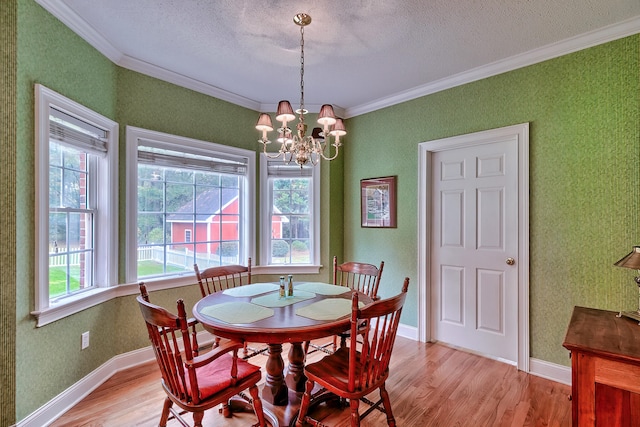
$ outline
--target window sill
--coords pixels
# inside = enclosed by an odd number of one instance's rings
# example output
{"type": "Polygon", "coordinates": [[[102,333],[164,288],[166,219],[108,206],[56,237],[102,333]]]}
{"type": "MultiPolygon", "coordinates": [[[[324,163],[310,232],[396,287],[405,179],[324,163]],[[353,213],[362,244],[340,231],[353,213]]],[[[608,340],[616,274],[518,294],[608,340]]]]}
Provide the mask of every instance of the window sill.
{"type": "Polygon", "coordinates": [[[318,274],[320,269],[323,265],[271,265],[267,266],[252,266],[252,275],[257,274],[271,274],[275,275],[282,274],[286,275],[291,274],[318,274]]]}
{"type": "MultiPolygon", "coordinates": [[[[106,288],[100,288],[84,292],[62,299],[49,307],[39,311],[34,311],[30,313],[37,319],[36,327],[40,327],[56,321],[107,301],[117,297],[139,294],[138,282],[131,284],[123,284],[106,288]]],[[[179,276],[168,279],[151,280],[145,281],[148,292],[191,285],[198,283],[193,275],[179,276]]]]}
{"type": "Polygon", "coordinates": [[[61,300],[40,311],[34,311],[30,313],[37,318],[37,322],[36,327],[40,327],[56,321],[109,300],[115,297],[117,292],[117,287],[100,288],[80,293],[61,300]]]}

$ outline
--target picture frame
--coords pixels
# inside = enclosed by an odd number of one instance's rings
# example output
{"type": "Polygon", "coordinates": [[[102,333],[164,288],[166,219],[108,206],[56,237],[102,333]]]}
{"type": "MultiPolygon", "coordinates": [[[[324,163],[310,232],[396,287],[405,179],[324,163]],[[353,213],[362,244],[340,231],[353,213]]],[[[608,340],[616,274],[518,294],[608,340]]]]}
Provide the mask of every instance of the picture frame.
{"type": "Polygon", "coordinates": [[[397,228],[397,220],[396,216],[397,210],[397,201],[396,186],[397,176],[390,176],[386,177],[361,179],[360,183],[361,191],[361,227],[372,228],[397,228]]]}

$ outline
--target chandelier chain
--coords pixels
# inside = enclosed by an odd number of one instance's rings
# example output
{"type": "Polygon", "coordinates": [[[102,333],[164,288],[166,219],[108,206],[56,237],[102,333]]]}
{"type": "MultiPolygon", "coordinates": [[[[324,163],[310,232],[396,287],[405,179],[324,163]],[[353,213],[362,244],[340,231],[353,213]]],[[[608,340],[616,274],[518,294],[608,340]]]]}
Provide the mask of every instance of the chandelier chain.
{"type": "Polygon", "coordinates": [[[311,23],[311,16],[305,13],[299,13],[293,17],[294,23],[300,27],[300,108],[295,112],[288,100],[279,101],[275,119],[283,123],[279,129],[277,142],[281,144],[278,152],[271,153],[267,152],[267,145],[271,143],[266,133],[274,130],[270,115],[266,113],[260,113],[256,129],[262,133],[262,137],[258,141],[263,147],[263,153],[267,158],[274,159],[281,157],[287,165],[292,161],[301,166],[308,164],[316,165],[322,159],[329,161],[336,159],[341,145],[340,137],[346,135],[346,130],[342,119],[336,117],[333,108],[330,104],[323,104],[320,108],[317,121],[323,128],[316,127],[307,135],[304,115],[308,112],[305,108],[304,93],[304,68],[305,62],[304,43],[304,27],[311,23]],[[298,114],[298,121],[295,132],[288,126],[298,114]],[[331,147],[335,148],[332,156],[331,147]],[[324,151],[328,146],[328,153],[324,151]]]}
{"type": "Polygon", "coordinates": [[[301,50],[300,67],[301,65],[300,74],[300,87],[301,91],[300,104],[300,119],[302,123],[304,120],[303,115],[304,117],[304,26],[300,27],[301,36],[301,40],[300,44],[301,50]]]}

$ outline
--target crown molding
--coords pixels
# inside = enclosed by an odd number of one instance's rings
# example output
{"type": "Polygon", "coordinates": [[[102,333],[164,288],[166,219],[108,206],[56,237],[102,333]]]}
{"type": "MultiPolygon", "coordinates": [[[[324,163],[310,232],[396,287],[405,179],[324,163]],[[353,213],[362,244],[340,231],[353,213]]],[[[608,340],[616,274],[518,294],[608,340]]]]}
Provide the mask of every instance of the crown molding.
{"type": "Polygon", "coordinates": [[[235,104],[252,110],[259,111],[261,104],[258,102],[219,88],[215,86],[204,83],[200,81],[149,63],[135,59],[129,56],[123,55],[121,60],[115,64],[120,66],[176,85],[235,104]]]}
{"type": "Polygon", "coordinates": [[[87,24],[84,20],[63,2],[52,0],[36,0],[42,7],[58,19],[87,42],[110,60],[117,64],[122,58],[122,53],[118,50],[93,28],[87,24]]]}
{"type": "Polygon", "coordinates": [[[45,9],[116,65],[165,81],[247,108],[258,111],[260,107],[260,103],[191,78],[125,55],[117,49],[77,14],[63,2],[54,0],[35,0],[45,9]]]}
{"type": "MultiPolygon", "coordinates": [[[[424,96],[507,72],[635,34],[640,32],[640,15],[625,21],[501,60],[450,76],[357,106],[346,109],[334,106],[337,115],[346,119],[378,110],[424,96]]],[[[263,104],[236,94],[151,64],[124,55],[62,2],[53,0],[35,0],[43,7],[96,49],[117,65],[144,74],[256,111],[275,111],[277,104],[263,104]]],[[[311,112],[319,111],[319,106],[311,105],[307,107],[311,112]]]]}
{"type": "Polygon", "coordinates": [[[634,18],[555,43],[498,61],[428,83],[402,92],[351,108],[346,109],[345,118],[350,118],[448,89],[468,83],[490,77],[537,63],[635,34],[640,32],[640,15],[634,18]]]}

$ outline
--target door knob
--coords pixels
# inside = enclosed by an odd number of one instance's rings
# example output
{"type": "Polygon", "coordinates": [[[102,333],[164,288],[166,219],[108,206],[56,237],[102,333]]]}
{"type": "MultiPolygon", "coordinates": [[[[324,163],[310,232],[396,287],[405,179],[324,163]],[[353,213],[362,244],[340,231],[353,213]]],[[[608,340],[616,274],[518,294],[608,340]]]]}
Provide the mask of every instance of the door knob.
{"type": "Polygon", "coordinates": [[[515,263],[515,259],[510,257],[506,259],[506,264],[509,265],[514,265],[515,263]]]}

